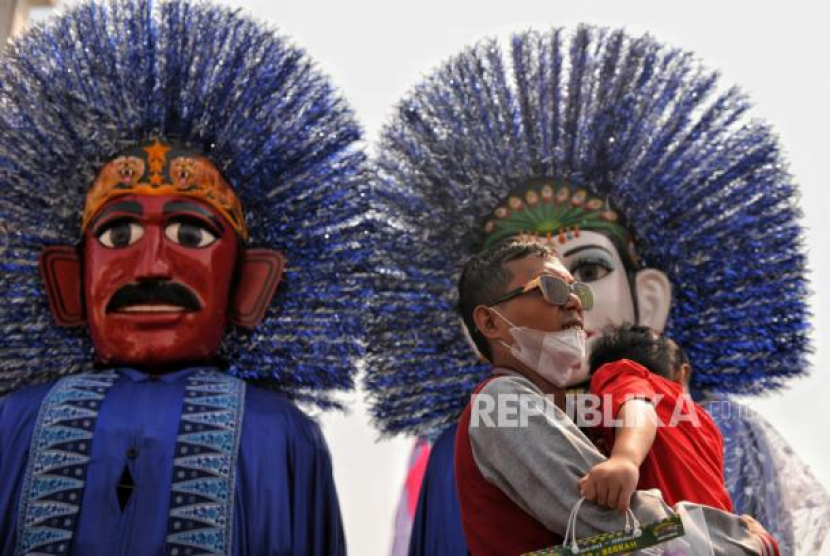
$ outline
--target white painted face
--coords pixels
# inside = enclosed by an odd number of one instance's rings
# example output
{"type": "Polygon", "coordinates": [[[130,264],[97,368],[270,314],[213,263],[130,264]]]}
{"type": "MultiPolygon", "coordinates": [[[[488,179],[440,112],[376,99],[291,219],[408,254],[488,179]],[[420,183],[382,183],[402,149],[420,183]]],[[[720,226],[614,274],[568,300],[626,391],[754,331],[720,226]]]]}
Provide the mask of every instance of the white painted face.
{"type": "MultiPolygon", "coordinates": [[[[601,334],[604,327],[617,326],[625,322],[634,322],[635,316],[632,292],[625,267],[614,243],[602,233],[590,231],[581,231],[578,237],[567,239],[563,245],[556,240],[555,248],[561,260],[577,281],[587,283],[594,292],[594,307],[584,313],[585,330],[588,337],[589,347],[593,338],[601,334]]],[[[638,272],[635,279],[635,286],[639,307],[639,323],[661,332],[665,326],[671,304],[671,286],[665,274],[655,269],[645,269],[638,272]]]]}
{"type": "Polygon", "coordinates": [[[618,325],[624,322],[634,322],[634,305],[626,271],[617,249],[611,240],[601,233],[583,230],[578,236],[568,240],[563,244],[557,242],[555,248],[565,266],[569,270],[576,280],[587,284],[591,287],[594,297],[594,307],[585,313],[585,330],[589,340],[601,332],[603,328],[609,325],[618,325]]]}

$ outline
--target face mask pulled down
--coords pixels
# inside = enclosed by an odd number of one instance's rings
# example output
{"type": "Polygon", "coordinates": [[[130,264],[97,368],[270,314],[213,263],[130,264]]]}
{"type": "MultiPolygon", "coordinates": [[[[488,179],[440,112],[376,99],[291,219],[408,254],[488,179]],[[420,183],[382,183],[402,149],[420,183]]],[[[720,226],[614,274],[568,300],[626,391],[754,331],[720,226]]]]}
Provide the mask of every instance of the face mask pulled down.
{"type": "Polygon", "coordinates": [[[559,388],[564,388],[582,382],[587,378],[588,370],[584,362],[586,350],[586,335],[583,329],[570,328],[558,331],[548,332],[515,325],[502,315],[493,310],[510,325],[510,332],[516,342],[512,345],[502,342],[509,349],[514,357],[532,369],[549,382],[559,388]]]}

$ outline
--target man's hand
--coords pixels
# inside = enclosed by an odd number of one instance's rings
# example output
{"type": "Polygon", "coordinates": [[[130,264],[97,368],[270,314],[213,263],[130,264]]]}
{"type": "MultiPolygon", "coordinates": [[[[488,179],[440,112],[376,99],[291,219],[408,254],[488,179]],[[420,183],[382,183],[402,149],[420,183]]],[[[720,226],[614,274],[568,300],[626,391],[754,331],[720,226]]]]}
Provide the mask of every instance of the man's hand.
{"type": "Polygon", "coordinates": [[[611,458],[593,467],[589,473],[579,481],[580,492],[583,497],[600,505],[625,511],[629,508],[631,497],[636,488],[639,478],[639,467],[628,458],[611,456],[611,458]]]}

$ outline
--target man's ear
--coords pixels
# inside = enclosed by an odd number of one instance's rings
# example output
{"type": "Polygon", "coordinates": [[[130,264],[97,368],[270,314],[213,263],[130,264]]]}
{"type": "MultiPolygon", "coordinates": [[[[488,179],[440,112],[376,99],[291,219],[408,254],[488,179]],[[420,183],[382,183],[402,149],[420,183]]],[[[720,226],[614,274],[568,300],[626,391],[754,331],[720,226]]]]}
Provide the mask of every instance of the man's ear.
{"type": "Polygon", "coordinates": [[[501,336],[501,332],[498,319],[495,316],[493,312],[483,305],[479,305],[474,309],[473,316],[473,320],[477,329],[482,335],[491,340],[498,340],[501,336]]]}
{"type": "Polygon", "coordinates": [[[85,324],[85,314],[82,293],[82,263],[77,249],[69,246],[49,246],[44,248],[39,261],[39,271],[45,285],[51,311],[55,320],[59,326],[70,327],[81,326],[85,324]]]}
{"type": "Polygon", "coordinates": [[[242,251],[238,268],[239,279],[232,299],[229,317],[231,322],[237,325],[248,328],[255,328],[263,319],[266,311],[275,293],[283,272],[286,260],[281,252],[265,249],[247,249],[242,251]]]}
{"type": "Polygon", "coordinates": [[[670,312],[672,300],[672,286],[666,274],[659,270],[647,267],[636,274],[635,281],[639,318],[638,323],[659,332],[664,330],[670,312]]]}

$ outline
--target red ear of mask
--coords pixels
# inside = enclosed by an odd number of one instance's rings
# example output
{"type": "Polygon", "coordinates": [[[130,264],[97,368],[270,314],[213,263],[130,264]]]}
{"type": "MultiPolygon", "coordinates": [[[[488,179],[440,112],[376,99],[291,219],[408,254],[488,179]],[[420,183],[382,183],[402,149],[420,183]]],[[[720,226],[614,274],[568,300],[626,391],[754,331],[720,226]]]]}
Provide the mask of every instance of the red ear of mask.
{"type": "Polygon", "coordinates": [[[282,253],[266,249],[247,249],[242,252],[238,267],[239,279],[230,309],[230,321],[234,324],[248,328],[254,328],[263,320],[266,311],[274,295],[285,266],[285,259],[282,253]]]}
{"type": "Polygon", "coordinates": [[[84,305],[82,295],[82,266],[79,254],[76,248],[67,246],[50,246],[44,248],[39,261],[39,270],[45,285],[51,311],[55,320],[59,326],[70,327],[82,326],[86,323],[84,305]]]}

